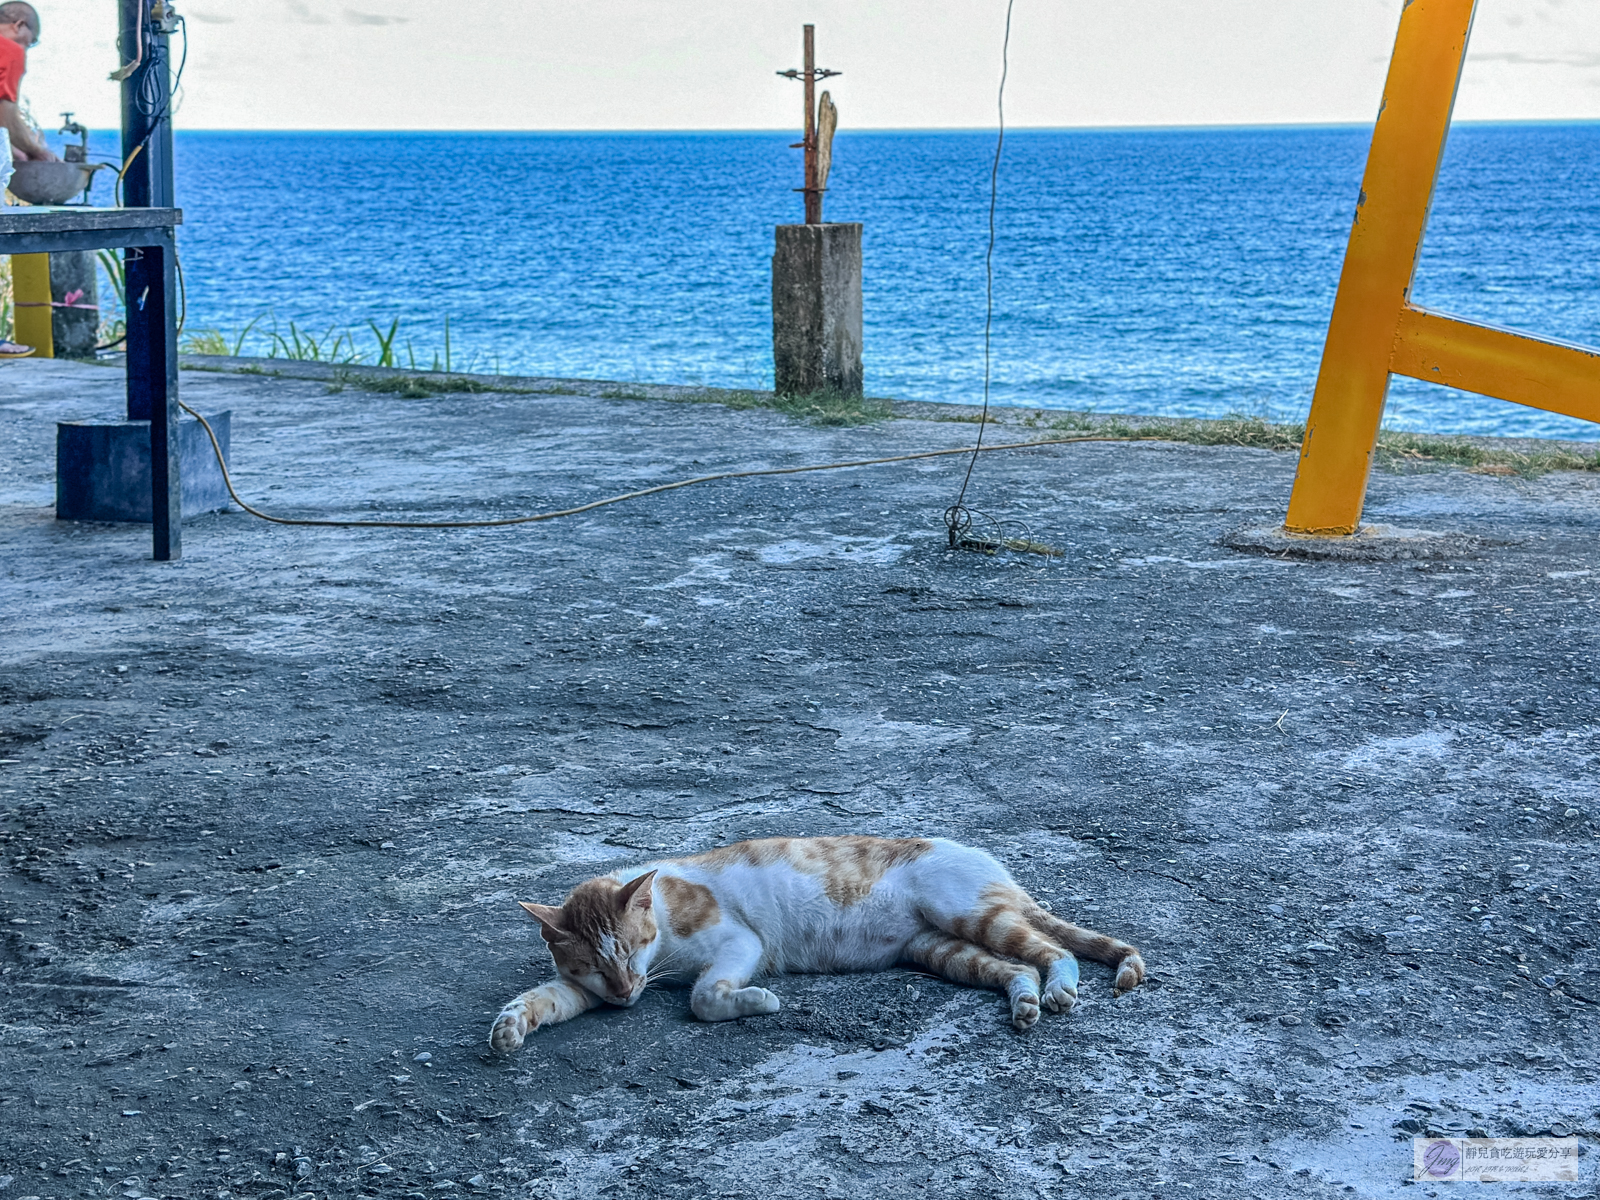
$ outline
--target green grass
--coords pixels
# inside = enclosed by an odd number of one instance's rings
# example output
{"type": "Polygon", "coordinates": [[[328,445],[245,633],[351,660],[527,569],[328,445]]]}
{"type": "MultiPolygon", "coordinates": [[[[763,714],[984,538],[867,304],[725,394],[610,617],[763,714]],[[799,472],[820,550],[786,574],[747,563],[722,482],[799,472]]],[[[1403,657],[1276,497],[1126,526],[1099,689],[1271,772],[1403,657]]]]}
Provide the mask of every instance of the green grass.
{"type": "Polygon", "coordinates": [[[674,403],[717,404],[738,411],[766,409],[824,426],[855,426],[887,419],[893,416],[891,401],[883,399],[853,397],[831,392],[819,392],[803,395],[787,395],[749,390],[691,389],[661,389],[654,392],[635,387],[611,386],[598,393],[599,398],[617,400],[661,400],[674,403]]]}
{"type": "MultiPolygon", "coordinates": [[[[1053,432],[1067,435],[1078,433],[1127,438],[1150,438],[1202,445],[1228,445],[1283,451],[1298,450],[1304,433],[1304,424],[1278,424],[1256,417],[1237,415],[1211,420],[1176,418],[1141,418],[1100,417],[1086,413],[1067,413],[1056,416],[1043,426],[1053,432]]],[[[1026,423],[1039,428],[1040,422],[1035,418],[1026,423]]]]}
{"type": "Polygon", "coordinates": [[[330,388],[330,392],[350,387],[370,392],[419,399],[438,394],[499,392],[544,395],[594,395],[602,399],[717,404],[736,410],[767,409],[824,426],[856,426],[892,417],[890,401],[848,397],[830,393],[819,393],[803,396],[783,396],[765,392],[674,389],[647,390],[639,387],[607,386],[596,392],[570,385],[550,384],[531,388],[507,383],[491,383],[442,374],[375,376],[354,371],[340,374],[330,388]]]}
{"type": "MultiPolygon", "coordinates": [[[[668,400],[685,403],[706,403],[719,404],[737,411],[767,409],[823,426],[856,426],[884,420],[893,416],[891,401],[884,399],[847,396],[832,392],[819,392],[802,395],[790,395],[744,390],[722,391],[707,390],[666,396],[668,400]]],[[[644,394],[622,395],[618,392],[616,398],[647,398],[644,394]]]]}
{"type": "Polygon", "coordinates": [[[402,398],[419,399],[441,394],[527,392],[532,390],[501,384],[491,384],[458,376],[440,375],[436,376],[424,375],[373,376],[356,373],[341,373],[328,389],[330,393],[341,391],[347,386],[371,393],[394,395],[402,398]]]}
{"type": "Polygon", "coordinates": [[[1380,459],[1387,467],[1400,468],[1430,463],[1479,469],[1487,473],[1505,473],[1509,471],[1528,477],[1559,470],[1600,471],[1600,448],[1591,454],[1560,445],[1536,449],[1527,453],[1497,448],[1488,448],[1463,438],[1385,430],[1380,436],[1378,447],[1380,459]]]}
{"type": "MultiPolygon", "coordinates": [[[[1527,478],[1555,470],[1600,471],[1600,448],[1590,454],[1559,445],[1525,452],[1486,446],[1470,438],[1391,430],[1380,431],[1375,461],[1386,470],[1402,471],[1454,466],[1498,474],[1513,473],[1527,478]]],[[[1283,452],[1299,452],[1305,429],[1304,423],[1276,423],[1257,417],[1236,414],[1218,420],[1102,417],[1087,413],[1065,413],[1043,422],[1037,414],[1022,423],[1027,426],[1065,435],[1080,433],[1111,437],[1146,438],[1200,445],[1229,445],[1283,452]]],[[[964,414],[946,419],[975,423],[979,418],[964,414]]]]}

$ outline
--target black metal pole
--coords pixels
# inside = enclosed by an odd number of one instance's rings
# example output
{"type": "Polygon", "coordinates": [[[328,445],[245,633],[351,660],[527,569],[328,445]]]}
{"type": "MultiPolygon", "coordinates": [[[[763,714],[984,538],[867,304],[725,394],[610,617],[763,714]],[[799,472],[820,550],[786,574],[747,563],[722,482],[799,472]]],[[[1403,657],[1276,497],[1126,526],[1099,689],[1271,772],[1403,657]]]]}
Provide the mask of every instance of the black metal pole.
{"type": "MultiPolygon", "coordinates": [[[[127,250],[124,257],[127,328],[126,353],[128,419],[150,421],[153,557],[160,562],[181,557],[181,484],[179,455],[176,245],[127,250]]],[[[122,83],[122,202],[125,207],[174,207],[169,41],[159,22],[166,11],[160,0],[119,0],[119,46],[122,62],[139,64],[122,83]]]]}

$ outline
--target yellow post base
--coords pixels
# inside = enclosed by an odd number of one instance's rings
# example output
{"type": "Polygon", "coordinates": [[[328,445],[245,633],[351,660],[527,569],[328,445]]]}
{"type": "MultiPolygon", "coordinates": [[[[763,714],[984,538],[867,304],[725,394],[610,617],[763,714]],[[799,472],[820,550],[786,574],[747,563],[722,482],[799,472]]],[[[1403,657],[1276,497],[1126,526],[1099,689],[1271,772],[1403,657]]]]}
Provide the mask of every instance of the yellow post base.
{"type": "Polygon", "coordinates": [[[46,253],[11,255],[13,302],[13,341],[34,347],[34,357],[54,357],[52,320],[53,314],[50,280],[50,256],[46,253]]]}

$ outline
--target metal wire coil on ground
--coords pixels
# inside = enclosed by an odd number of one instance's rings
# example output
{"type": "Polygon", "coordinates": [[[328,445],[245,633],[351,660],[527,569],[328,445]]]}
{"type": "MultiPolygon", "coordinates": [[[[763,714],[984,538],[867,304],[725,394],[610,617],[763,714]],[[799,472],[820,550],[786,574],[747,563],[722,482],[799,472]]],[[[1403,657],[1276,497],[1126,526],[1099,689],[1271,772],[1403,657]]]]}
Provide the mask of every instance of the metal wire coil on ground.
{"type": "MultiPolygon", "coordinates": [[[[874,466],[978,452],[972,447],[933,450],[869,459],[717,473],[693,477],[612,496],[575,507],[513,517],[481,520],[411,521],[372,519],[346,520],[322,518],[293,518],[271,515],[248,504],[238,495],[214,430],[203,415],[180,400],[179,406],[199,422],[208,435],[229,494],[244,512],[263,520],[281,525],[344,528],[408,528],[412,529],[487,528],[528,524],[577,515],[612,504],[718,480],[752,478],[874,466]]],[[[1026,449],[1044,446],[1096,442],[1159,441],[1163,438],[1082,435],[984,446],[982,452],[1026,449]]],[[[1035,543],[1012,545],[1008,543],[1002,548],[1043,552],[1035,543]]]]}
{"type": "MultiPolygon", "coordinates": [[[[1029,527],[1020,521],[1006,522],[958,503],[945,510],[942,523],[948,530],[950,548],[968,550],[993,555],[1003,550],[1037,554],[1047,557],[1062,557],[1064,552],[1054,546],[1035,540],[1029,527]],[[981,521],[982,531],[975,532],[981,521]]],[[[1004,449],[1010,447],[1000,446],[988,449],[1004,449]]]]}

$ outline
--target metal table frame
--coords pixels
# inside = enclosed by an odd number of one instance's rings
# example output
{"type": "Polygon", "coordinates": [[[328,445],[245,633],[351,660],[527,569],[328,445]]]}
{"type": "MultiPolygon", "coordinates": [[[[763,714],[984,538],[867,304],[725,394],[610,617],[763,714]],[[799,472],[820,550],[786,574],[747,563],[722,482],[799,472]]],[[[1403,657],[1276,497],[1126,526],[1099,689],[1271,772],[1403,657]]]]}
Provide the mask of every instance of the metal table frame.
{"type": "Polygon", "coordinates": [[[150,421],[153,558],[161,562],[181,556],[181,498],[179,449],[176,252],[175,229],[182,221],[182,211],[167,207],[111,208],[71,207],[0,208],[0,254],[22,254],[112,248],[137,252],[125,254],[127,418],[150,421]]]}

